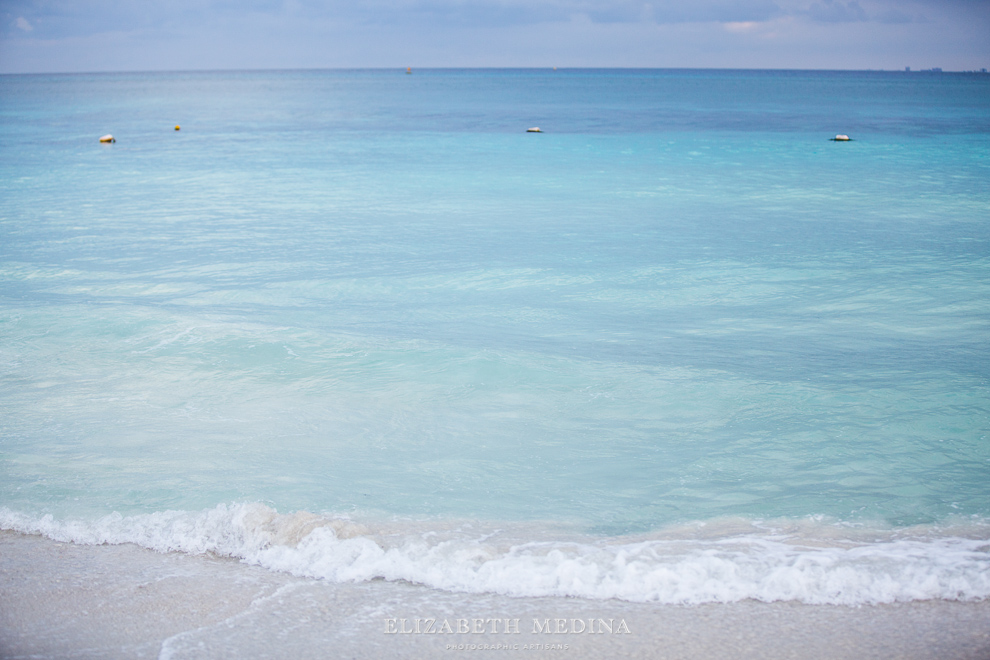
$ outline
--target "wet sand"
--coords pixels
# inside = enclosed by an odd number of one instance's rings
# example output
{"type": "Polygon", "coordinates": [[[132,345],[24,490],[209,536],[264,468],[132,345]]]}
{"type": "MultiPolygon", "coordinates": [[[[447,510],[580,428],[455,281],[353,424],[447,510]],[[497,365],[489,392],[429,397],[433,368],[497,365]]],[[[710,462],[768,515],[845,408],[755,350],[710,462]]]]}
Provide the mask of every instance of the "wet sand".
{"type": "Polygon", "coordinates": [[[334,584],[276,573],[225,558],[158,553],[135,546],[79,546],[11,532],[0,532],[0,658],[412,658],[586,658],[866,660],[919,659],[990,660],[990,602],[928,601],[854,608],[746,601],[740,603],[680,606],[552,598],[522,599],[490,595],[451,594],[404,583],[334,584]]]}

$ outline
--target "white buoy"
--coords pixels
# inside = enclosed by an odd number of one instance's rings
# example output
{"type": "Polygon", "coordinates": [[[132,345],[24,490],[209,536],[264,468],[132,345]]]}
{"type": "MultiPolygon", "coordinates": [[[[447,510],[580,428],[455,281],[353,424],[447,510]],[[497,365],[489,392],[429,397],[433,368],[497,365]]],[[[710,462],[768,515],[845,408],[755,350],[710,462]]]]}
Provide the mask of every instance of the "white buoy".
{"type": "Polygon", "coordinates": [[[110,134],[108,134],[101,137],[100,138],[100,142],[103,143],[111,143],[115,142],[115,138],[110,134]]]}
{"type": "Polygon", "coordinates": [[[527,129],[527,132],[539,133],[543,131],[538,127],[532,127],[527,129]]]}
{"type": "Polygon", "coordinates": [[[833,141],[851,141],[851,140],[848,135],[841,134],[837,134],[833,139],[833,141]]]}

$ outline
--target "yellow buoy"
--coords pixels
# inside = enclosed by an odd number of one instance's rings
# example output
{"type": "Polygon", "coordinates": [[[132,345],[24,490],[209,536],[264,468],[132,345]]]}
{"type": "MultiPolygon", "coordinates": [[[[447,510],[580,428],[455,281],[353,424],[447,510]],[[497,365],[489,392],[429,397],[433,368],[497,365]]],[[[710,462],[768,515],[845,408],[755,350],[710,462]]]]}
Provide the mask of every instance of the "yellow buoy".
{"type": "Polygon", "coordinates": [[[180,129],[180,125],[175,125],[174,129],[175,131],[179,131],[180,129]]]}
{"type": "Polygon", "coordinates": [[[103,143],[111,143],[115,142],[115,138],[110,134],[108,134],[101,137],[100,138],[100,142],[103,143]]]}

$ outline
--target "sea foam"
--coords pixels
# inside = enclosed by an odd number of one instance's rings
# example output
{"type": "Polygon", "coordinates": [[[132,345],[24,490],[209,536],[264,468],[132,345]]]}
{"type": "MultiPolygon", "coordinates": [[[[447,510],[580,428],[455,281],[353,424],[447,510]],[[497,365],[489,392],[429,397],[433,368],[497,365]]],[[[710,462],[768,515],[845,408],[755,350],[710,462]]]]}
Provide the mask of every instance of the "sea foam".
{"type": "Polygon", "coordinates": [[[402,580],[453,592],[494,593],[520,597],[559,596],[680,604],[754,600],[853,605],[932,599],[975,600],[990,598],[990,545],[982,522],[965,535],[939,536],[937,530],[877,534],[872,542],[850,530],[846,537],[832,525],[828,534],[793,533],[752,527],[749,532],[674,536],[635,539],[586,537],[583,541],[541,541],[513,539],[501,532],[431,531],[365,526],[349,520],[299,512],[281,515],[260,503],[239,503],[196,512],[170,511],[124,517],[117,512],[94,521],[56,520],[51,516],[33,517],[0,507],[0,528],[83,544],[132,543],[162,552],[212,553],[295,575],[334,581],[402,580]]]}

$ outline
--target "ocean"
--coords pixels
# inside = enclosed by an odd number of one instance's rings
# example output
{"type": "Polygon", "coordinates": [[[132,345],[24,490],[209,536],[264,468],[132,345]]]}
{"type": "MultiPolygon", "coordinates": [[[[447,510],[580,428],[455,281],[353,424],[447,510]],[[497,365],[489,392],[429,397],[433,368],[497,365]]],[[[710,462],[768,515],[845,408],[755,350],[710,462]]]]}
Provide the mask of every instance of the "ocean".
{"type": "Polygon", "coordinates": [[[478,594],[690,604],[747,600],[853,605],[937,599],[972,601],[990,598],[990,75],[963,73],[691,70],[399,70],[0,75],[0,529],[84,544],[135,544],[156,550],[227,556],[277,572],[332,582],[399,582],[470,599],[478,594]]]}

